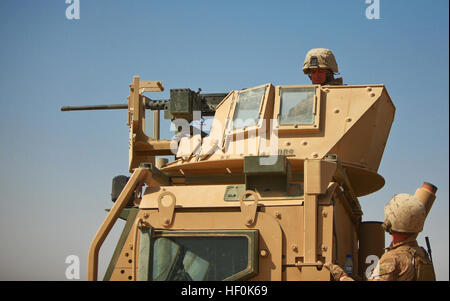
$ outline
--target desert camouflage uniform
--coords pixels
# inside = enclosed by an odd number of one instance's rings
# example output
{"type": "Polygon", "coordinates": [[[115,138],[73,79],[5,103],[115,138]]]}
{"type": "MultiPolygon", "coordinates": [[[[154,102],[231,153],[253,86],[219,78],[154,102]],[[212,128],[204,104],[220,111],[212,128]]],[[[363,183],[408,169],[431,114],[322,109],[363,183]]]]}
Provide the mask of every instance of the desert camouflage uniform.
{"type": "MultiPolygon", "coordinates": [[[[428,280],[435,280],[435,277],[431,262],[426,251],[418,245],[414,236],[414,238],[410,238],[389,247],[387,252],[383,254],[374,270],[368,278],[369,281],[405,281],[428,280]],[[418,276],[419,266],[422,274],[418,276]],[[427,267],[430,269],[424,270],[422,267],[427,267]]],[[[342,281],[354,281],[354,279],[347,275],[340,266],[333,264],[325,264],[325,267],[330,270],[331,274],[335,280],[342,281]]]]}
{"type": "Polygon", "coordinates": [[[387,252],[383,254],[368,280],[371,281],[412,281],[417,280],[415,262],[419,260],[425,263],[431,263],[425,250],[418,245],[414,237],[413,239],[408,239],[389,247],[387,252]]]}

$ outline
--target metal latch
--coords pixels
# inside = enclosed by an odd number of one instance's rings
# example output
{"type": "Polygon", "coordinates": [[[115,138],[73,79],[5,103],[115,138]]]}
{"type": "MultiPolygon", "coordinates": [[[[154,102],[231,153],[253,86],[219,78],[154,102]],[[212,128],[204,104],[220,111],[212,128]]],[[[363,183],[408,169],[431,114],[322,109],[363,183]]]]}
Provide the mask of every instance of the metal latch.
{"type": "Polygon", "coordinates": [[[240,196],[240,206],[245,225],[250,226],[255,223],[256,217],[257,207],[259,199],[259,195],[255,192],[251,190],[245,190],[240,196]],[[244,204],[244,198],[248,195],[252,195],[253,199],[249,205],[244,204]]]}
{"type": "Polygon", "coordinates": [[[175,206],[176,202],[176,198],[174,194],[173,193],[168,191],[164,191],[158,196],[157,203],[158,201],[159,220],[163,226],[167,227],[171,225],[173,220],[175,206]],[[162,199],[168,196],[170,199],[170,203],[167,207],[162,204],[162,199]]]}

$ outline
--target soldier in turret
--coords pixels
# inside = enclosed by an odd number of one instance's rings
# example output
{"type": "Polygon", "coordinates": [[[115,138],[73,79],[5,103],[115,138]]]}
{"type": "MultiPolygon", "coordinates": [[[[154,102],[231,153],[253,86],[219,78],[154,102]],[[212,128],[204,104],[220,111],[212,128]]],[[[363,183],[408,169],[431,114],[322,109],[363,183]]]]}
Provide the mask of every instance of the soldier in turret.
{"type": "MultiPolygon", "coordinates": [[[[432,263],[425,249],[419,246],[416,240],[418,233],[422,231],[427,213],[425,206],[419,199],[414,196],[407,194],[397,194],[385,207],[385,220],[383,224],[385,231],[392,235],[392,242],[386,253],[383,254],[368,280],[373,281],[406,281],[429,280],[436,280],[432,263]]],[[[353,281],[354,279],[348,276],[340,266],[331,263],[327,263],[323,266],[329,270],[334,280],[341,281],[353,281]]]]}
{"type": "MultiPolygon", "coordinates": [[[[306,55],[302,70],[304,73],[308,75],[312,82],[312,84],[329,85],[342,85],[343,83],[342,78],[334,79],[334,74],[338,72],[338,66],[336,62],[335,57],[331,50],[323,48],[318,48],[314,49],[311,49],[306,55]]],[[[299,99],[299,103],[290,109],[286,117],[292,119],[296,118],[297,122],[301,122],[301,116],[305,116],[305,113],[310,112],[314,101],[314,95],[308,95],[308,97],[304,99],[299,99]]]]}
{"type": "Polygon", "coordinates": [[[342,78],[334,78],[335,73],[338,73],[338,66],[334,55],[331,50],[323,48],[316,48],[310,50],[306,55],[302,70],[306,74],[308,75],[311,80],[313,84],[328,85],[342,85],[343,83],[342,78]]]}

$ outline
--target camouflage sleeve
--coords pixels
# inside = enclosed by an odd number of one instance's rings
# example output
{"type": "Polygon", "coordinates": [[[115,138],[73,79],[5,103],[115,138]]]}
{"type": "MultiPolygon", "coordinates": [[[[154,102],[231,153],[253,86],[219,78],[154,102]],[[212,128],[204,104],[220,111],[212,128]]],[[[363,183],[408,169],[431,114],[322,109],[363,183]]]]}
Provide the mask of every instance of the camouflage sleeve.
{"type": "Polygon", "coordinates": [[[395,257],[391,256],[387,253],[385,253],[381,258],[372,273],[368,278],[369,281],[394,281],[396,277],[395,278],[396,262],[395,257]]]}
{"type": "Polygon", "coordinates": [[[324,267],[329,270],[332,276],[335,281],[354,281],[354,279],[347,275],[341,267],[337,265],[330,263],[326,263],[325,262],[324,267]]]}

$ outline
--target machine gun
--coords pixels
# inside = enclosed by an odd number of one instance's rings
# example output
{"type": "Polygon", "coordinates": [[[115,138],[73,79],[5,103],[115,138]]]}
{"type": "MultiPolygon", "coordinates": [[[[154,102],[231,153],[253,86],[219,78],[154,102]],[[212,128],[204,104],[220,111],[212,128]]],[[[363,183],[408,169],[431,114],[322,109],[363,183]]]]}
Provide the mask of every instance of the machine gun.
{"type": "Polygon", "coordinates": [[[129,171],[131,172],[142,163],[147,162],[154,162],[155,156],[164,155],[174,155],[171,149],[170,140],[160,140],[160,111],[164,110],[164,119],[183,119],[189,122],[193,121],[195,111],[200,111],[202,116],[214,116],[216,107],[227,95],[227,93],[222,93],[200,94],[201,90],[200,88],[197,93],[189,89],[170,89],[170,99],[160,100],[153,100],[143,95],[144,92],[160,92],[164,91],[164,87],[160,81],[140,81],[139,76],[134,76],[133,81],[130,85],[130,94],[128,97],[128,104],[90,105],[86,106],[65,106],[61,107],[61,111],[100,110],[128,109],[128,120],[127,124],[130,128],[130,146],[129,171]],[[148,137],[145,132],[145,109],[154,111],[153,118],[153,134],[152,138],[148,137]]]}

